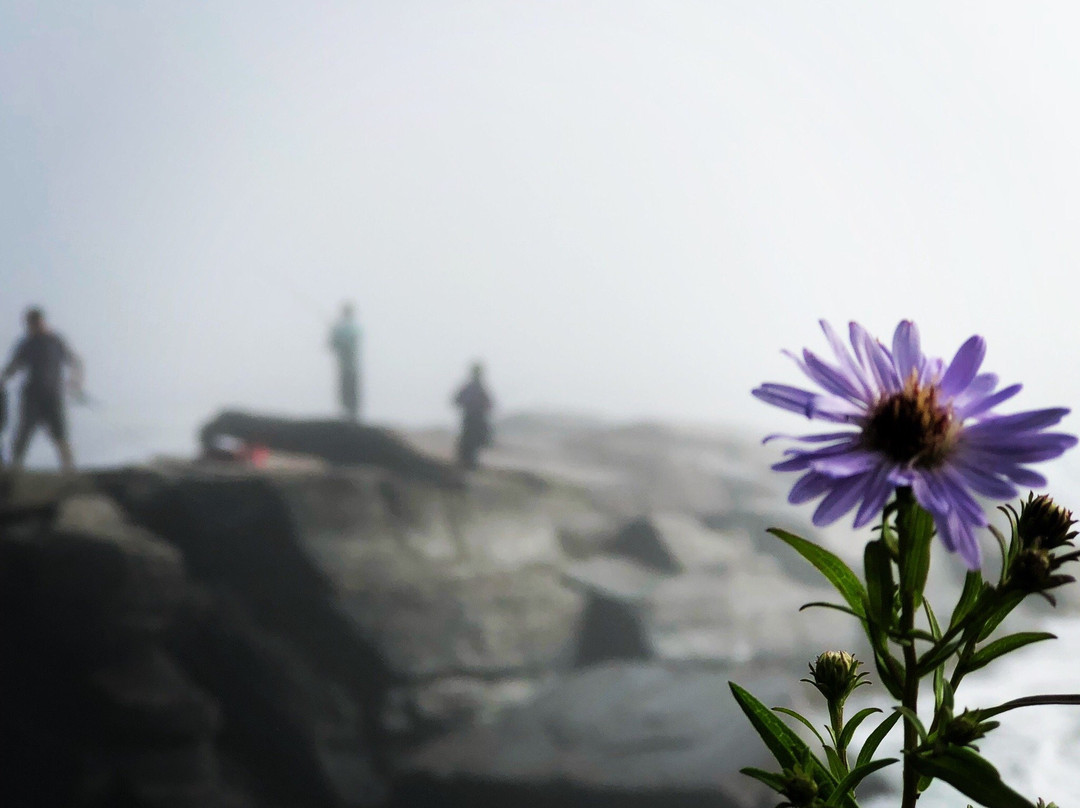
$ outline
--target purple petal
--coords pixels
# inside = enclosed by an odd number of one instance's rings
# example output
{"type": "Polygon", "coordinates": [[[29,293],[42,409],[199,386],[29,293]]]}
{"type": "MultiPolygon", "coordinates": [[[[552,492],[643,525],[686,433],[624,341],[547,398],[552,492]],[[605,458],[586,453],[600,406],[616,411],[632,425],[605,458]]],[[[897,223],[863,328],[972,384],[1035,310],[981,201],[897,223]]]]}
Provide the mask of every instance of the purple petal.
{"type": "Polygon", "coordinates": [[[956,414],[962,420],[980,415],[1019,393],[1022,388],[1022,384],[1014,384],[995,393],[984,397],[970,399],[969,402],[957,407],[956,414]]]}
{"type": "Polygon", "coordinates": [[[869,478],[866,483],[864,499],[855,517],[854,528],[859,529],[867,524],[880,514],[885,504],[895,487],[891,480],[891,467],[887,464],[881,464],[869,478]]]}
{"type": "Polygon", "coordinates": [[[894,333],[893,340],[893,350],[894,364],[901,381],[906,381],[915,372],[921,371],[923,363],[923,358],[918,330],[913,322],[905,320],[899,323],[894,333]]]}
{"type": "Polygon", "coordinates": [[[837,396],[851,400],[865,402],[856,387],[857,381],[854,383],[839,370],[826,363],[809,350],[804,350],[803,357],[811,377],[827,391],[837,396]]]}
{"type": "Polygon", "coordinates": [[[768,435],[761,443],[765,444],[777,439],[784,439],[812,443],[826,442],[844,439],[854,439],[859,434],[848,431],[846,432],[824,433],[799,436],[776,433],[768,435]]]}
{"type": "Polygon", "coordinates": [[[945,373],[940,383],[940,390],[947,395],[954,396],[966,389],[974,379],[984,359],[986,350],[985,340],[980,336],[971,337],[960,347],[945,373]]]}
{"type": "Polygon", "coordinates": [[[971,525],[967,523],[956,513],[935,514],[935,522],[939,535],[946,547],[949,551],[959,553],[969,568],[973,570],[979,569],[981,561],[981,553],[971,525]]]}
{"type": "Polygon", "coordinates": [[[974,466],[956,463],[955,467],[957,472],[967,487],[981,495],[996,499],[1008,499],[1016,496],[1018,492],[1012,484],[980,468],[974,466]]]}
{"type": "Polygon", "coordinates": [[[827,321],[821,319],[820,324],[841,366],[846,372],[847,377],[857,386],[860,400],[869,403],[874,397],[874,392],[864,372],[852,357],[846,346],[827,321]]]}
{"type": "Polygon", "coordinates": [[[827,491],[834,485],[835,481],[821,474],[811,471],[799,479],[792,488],[788,496],[788,501],[792,504],[800,504],[816,498],[827,491]]]}
{"type": "Polygon", "coordinates": [[[1066,415],[1071,411],[1067,408],[1049,408],[1040,410],[1027,411],[1008,415],[1000,415],[985,419],[965,429],[965,434],[984,435],[999,432],[1005,435],[1012,435],[1019,432],[1038,430],[1057,424],[1066,415]]]}
{"type": "Polygon", "coordinates": [[[1047,481],[1044,476],[1032,470],[1019,466],[1015,466],[998,471],[1007,477],[1018,485],[1033,488],[1042,488],[1047,485],[1047,481]]]}
{"type": "Polygon", "coordinates": [[[861,362],[868,370],[880,392],[895,392],[900,386],[893,363],[879,342],[875,339],[858,323],[852,322],[849,327],[852,343],[861,362]]]}
{"type": "Polygon", "coordinates": [[[791,411],[800,413],[810,417],[811,403],[816,394],[797,388],[786,385],[770,383],[766,383],[751,391],[753,396],[769,404],[791,411]]]}
{"type": "Polygon", "coordinates": [[[851,510],[862,495],[865,483],[863,476],[855,476],[846,479],[834,480],[832,490],[827,494],[813,514],[812,521],[814,525],[820,527],[830,524],[851,510]]]}
{"type": "Polygon", "coordinates": [[[856,448],[841,454],[820,458],[811,463],[811,469],[832,478],[844,478],[859,474],[863,474],[878,466],[881,462],[881,456],[860,448],[856,448]]]}

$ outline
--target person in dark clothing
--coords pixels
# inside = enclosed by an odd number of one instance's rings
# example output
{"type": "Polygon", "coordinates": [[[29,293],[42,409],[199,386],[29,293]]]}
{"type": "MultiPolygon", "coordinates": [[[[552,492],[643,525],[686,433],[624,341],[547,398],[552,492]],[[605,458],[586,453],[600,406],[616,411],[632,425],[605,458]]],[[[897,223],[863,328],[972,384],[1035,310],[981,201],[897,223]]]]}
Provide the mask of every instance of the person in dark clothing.
{"type": "Polygon", "coordinates": [[[336,354],[339,372],[339,398],[342,409],[349,420],[356,421],[360,419],[361,405],[360,382],[360,370],[359,366],[361,331],[356,321],[352,305],[344,304],[341,316],[330,332],[330,349],[336,354]]]}
{"type": "Polygon", "coordinates": [[[476,362],[472,367],[469,381],[459,389],[454,398],[454,404],[462,410],[462,424],[457,447],[458,463],[466,469],[476,469],[478,452],[482,448],[491,444],[490,414],[493,407],[493,399],[485,387],[483,379],[483,366],[476,362]]]}
{"type": "Polygon", "coordinates": [[[74,392],[80,392],[82,384],[82,363],[61,337],[50,330],[40,309],[32,308],[25,315],[26,336],[16,344],[10,360],[0,376],[0,388],[19,371],[24,372],[24,381],[21,393],[19,417],[13,443],[13,467],[20,468],[30,440],[39,426],[45,427],[57,448],[63,469],[72,470],[74,465],[67,430],[64,402],[64,365],[70,368],[69,385],[74,392]]]}

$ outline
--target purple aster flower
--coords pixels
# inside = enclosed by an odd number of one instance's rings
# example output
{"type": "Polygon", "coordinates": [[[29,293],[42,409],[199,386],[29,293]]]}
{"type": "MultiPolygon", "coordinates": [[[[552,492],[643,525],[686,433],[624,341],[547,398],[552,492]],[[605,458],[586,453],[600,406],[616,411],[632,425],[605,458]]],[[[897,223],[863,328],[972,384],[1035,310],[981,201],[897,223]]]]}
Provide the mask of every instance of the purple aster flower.
{"type": "Polygon", "coordinates": [[[788,494],[794,505],[822,497],[812,519],[816,526],[829,525],[858,506],[854,522],[856,529],[867,524],[880,513],[896,487],[910,486],[918,503],[933,516],[938,533],[949,552],[958,552],[972,569],[979,567],[980,553],[974,530],[989,523],[974,494],[1002,500],[1018,496],[1017,486],[1042,487],[1047,480],[1025,465],[1055,458],[1077,443],[1076,436],[1044,430],[1058,423],[1070,410],[1060,407],[1001,415],[991,411],[1021,390],[1019,383],[997,390],[997,376],[979,372],[985,353],[985,340],[977,335],[965,341],[949,364],[923,354],[916,325],[906,320],[898,324],[890,351],[857,323],[850,323],[851,351],[824,320],[821,325],[836,357],[835,365],[805,349],[801,358],[791,355],[800,368],[824,392],[814,392],[786,385],[767,383],[754,390],[753,395],[770,404],[843,427],[826,433],[793,438],[804,445],[786,450],[788,459],[773,466],[775,470],[804,472],[788,494]]]}

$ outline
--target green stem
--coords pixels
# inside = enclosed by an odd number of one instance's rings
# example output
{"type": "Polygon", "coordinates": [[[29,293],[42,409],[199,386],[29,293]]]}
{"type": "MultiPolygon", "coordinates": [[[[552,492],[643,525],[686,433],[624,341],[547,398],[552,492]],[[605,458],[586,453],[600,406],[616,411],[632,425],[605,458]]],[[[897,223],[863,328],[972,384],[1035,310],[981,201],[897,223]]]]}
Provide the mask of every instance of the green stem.
{"type": "MultiPolygon", "coordinates": [[[[919,679],[917,671],[917,654],[913,641],[904,646],[904,677],[902,705],[917,715],[919,688],[919,679]]],[[[914,808],[918,797],[918,773],[905,756],[903,775],[903,792],[901,808],[914,808]]],[[[901,604],[900,627],[902,632],[913,630],[915,612],[914,593],[901,590],[901,604]]],[[[904,751],[911,754],[919,744],[918,732],[912,721],[904,721],[904,751]]]]}
{"type": "Polygon", "coordinates": [[[843,715],[843,705],[830,701],[829,706],[830,720],[832,728],[833,738],[836,745],[836,753],[842,765],[844,774],[849,772],[846,746],[841,743],[842,734],[844,726],[843,715]]]}
{"type": "MultiPolygon", "coordinates": [[[[916,594],[908,584],[911,579],[906,573],[906,569],[911,560],[914,537],[910,535],[907,526],[911,523],[907,515],[918,506],[910,489],[902,488],[897,491],[898,516],[897,520],[898,538],[899,593],[900,597],[899,633],[909,639],[903,646],[904,670],[901,702],[913,715],[917,715],[919,690],[918,653],[911,632],[915,629],[916,609],[916,594]]],[[[919,796],[918,789],[919,775],[907,758],[919,745],[918,730],[910,720],[904,720],[904,748],[903,788],[901,808],[914,808],[919,796]]]]}

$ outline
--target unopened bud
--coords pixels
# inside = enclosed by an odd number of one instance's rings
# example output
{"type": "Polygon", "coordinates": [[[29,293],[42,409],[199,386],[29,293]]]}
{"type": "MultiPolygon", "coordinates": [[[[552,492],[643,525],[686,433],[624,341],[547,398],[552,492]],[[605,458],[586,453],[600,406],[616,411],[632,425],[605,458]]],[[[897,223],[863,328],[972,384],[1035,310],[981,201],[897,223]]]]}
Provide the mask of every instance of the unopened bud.
{"type": "Polygon", "coordinates": [[[861,663],[849,652],[839,651],[828,651],[821,654],[809,667],[812,678],[802,680],[815,686],[824,697],[828,703],[841,705],[855,688],[864,683],[860,680],[868,674],[857,671],[861,663]]]}
{"type": "Polygon", "coordinates": [[[788,804],[794,808],[814,808],[821,803],[817,799],[818,787],[812,776],[800,765],[796,764],[792,769],[783,770],[784,785],[781,793],[788,800],[788,804]]]}
{"type": "Polygon", "coordinates": [[[1034,497],[1030,494],[1028,500],[1021,505],[1021,512],[1017,522],[1017,533],[1024,548],[1038,547],[1049,550],[1059,547],[1068,542],[1078,534],[1070,529],[1076,523],[1070,511],[1058,505],[1047,495],[1034,497]]]}

